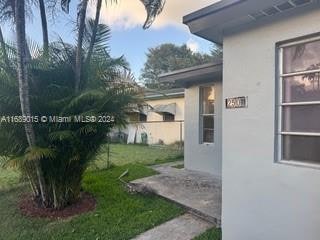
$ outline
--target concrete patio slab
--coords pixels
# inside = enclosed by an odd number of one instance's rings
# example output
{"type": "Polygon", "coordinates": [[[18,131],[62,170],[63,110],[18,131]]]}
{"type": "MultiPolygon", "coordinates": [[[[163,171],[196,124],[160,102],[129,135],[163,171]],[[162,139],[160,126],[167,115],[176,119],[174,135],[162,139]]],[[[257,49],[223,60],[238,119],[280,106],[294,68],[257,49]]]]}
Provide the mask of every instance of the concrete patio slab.
{"type": "Polygon", "coordinates": [[[190,214],[186,214],[165,223],[146,232],[140,235],[132,240],[191,240],[213,226],[213,225],[197,217],[190,214]]]}
{"type": "Polygon", "coordinates": [[[189,212],[208,221],[209,221],[219,228],[221,221],[221,180],[209,174],[182,169],[172,168],[178,163],[160,165],[151,167],[161,174],[133,181],[134,184],[142,185],[153,190],[157,194],[165,198],[175,202],[187,208],[189,212]]]}

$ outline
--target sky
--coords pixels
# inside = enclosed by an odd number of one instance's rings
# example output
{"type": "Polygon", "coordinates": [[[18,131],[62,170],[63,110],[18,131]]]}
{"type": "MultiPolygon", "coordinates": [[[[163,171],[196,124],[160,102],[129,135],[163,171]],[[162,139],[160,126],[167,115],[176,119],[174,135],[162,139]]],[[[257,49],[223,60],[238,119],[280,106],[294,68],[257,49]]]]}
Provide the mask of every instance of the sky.
{"type": "MultiPolygon", "coordinates": [[[[100,23],[108,24],[111,29],[111,34],[110,47],[112,57],[118,57],[124,55],[130,64],[132,71],[138,80],[142,68],[146,60],[146,54],[149,48],[155,47],[163,43],[173,43],[179,45],[186,44],[192,51],[199,52],[208,52],[213,44],[196,36],[191,34],[188,28],[182,22],[183,16],[218,1],[216,0],[167,0],[162,13],[156,19],[152,26],[147,30],[143,30],[142,27],[146,17],[145,9],[140,0],[119,0],[117,4],[109,4],[107,7],[104,2],[100,23]]],[[[66,42],[75,42],[76,36],[75,36],[73,19],[75,18],[77,8],[76,3],[79,1],[73,1],[69,15],[61,14],[53,21],[49,21],[50,40],[56,40],[59,36],[66,42]]],[[[28,21],[27,28],[27,34],[33,40],[40,43],[42,38],[41,25],[38,13],[35,8],[33,19],[28,21]]],[[[94,17],[96,6],[89,4],[87,15],[89,17],[94,17]]],[[[7,25],[5,29],[6,38],[13,39],[12,27],[7,25]]]]}

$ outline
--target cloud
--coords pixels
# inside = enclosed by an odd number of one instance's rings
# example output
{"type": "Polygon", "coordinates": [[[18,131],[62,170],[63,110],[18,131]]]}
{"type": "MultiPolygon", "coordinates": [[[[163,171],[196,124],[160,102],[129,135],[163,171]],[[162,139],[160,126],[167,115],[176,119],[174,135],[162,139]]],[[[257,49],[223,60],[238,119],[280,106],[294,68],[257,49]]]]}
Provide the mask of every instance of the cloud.
{"type": "Polygon", "coordinates": [[[193,52],[198,52],[200,48],[200,47],[199,43],[194,40],[195,39],[190,38],[187,42],[187,44],[186,42],[188,48],[193,52]]]}
{"type": "MultiPolygon", "coordinates": [[[[113,27],[117,27],[119,29],[128,29],[140,26],[144,23],[146,17],[146,13],[143,5],[140,0],[121,0],[116,4],[109,4],[107,7],[104,2],[101,17],[101,21],[113,27]]],[[[165,7],[162,13],[158,16],[156,20],[152,26],[152,28],[160,28],[168,26],[173,26],[181,28],[186,28],[182,23],[182,18],[183,16],[199,9],[207,6],[220,0],[167,0],[165,7]]],[[[95,8],[92,4],[89,7],[89,16],[94,17],[95,8]]]]}

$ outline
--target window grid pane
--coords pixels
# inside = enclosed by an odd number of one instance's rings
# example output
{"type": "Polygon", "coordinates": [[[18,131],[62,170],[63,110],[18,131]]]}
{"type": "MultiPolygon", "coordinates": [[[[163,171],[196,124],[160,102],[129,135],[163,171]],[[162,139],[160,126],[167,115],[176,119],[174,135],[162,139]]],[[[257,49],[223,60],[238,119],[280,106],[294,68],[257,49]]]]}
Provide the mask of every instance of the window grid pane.
{"type": "Polygon", "coordinates": [[[312,42],[307,42],[283,48],[283,72],[286,73],[290,73],[302,71],[320,69],[320,55],[318,54],[320,51],[320,41],[310,41],[312,42]]]}
{"type": "Polygon", "coordinates": [[[202,114],[214,114],[214,102],[215,98],[214,89],[213,87],[205,87],[201,88],[201,94],[202,100],[201,98],[202,108],[202,114]]]}
{"type": "Polygon", "coordinates": [[[298,161],[302,163],[320,163],[320,121],[316,120],[320,118],[320,41],[309,42],[288,47],[280,48],[280,81],[279,114],[280,118],[279,123],[280,137],[279,141],[280,159],[288,161],[298,161]]]}
{"type": "Polygon", "coordinates": [[[311,73],[313,74],[297,75],[299,76],[290,77],[286,77],[282,78],[282,84],[283,103],[297,102],[301,102],[320,101],[320,73],[311,73]]]}
{"type": "Polygon", "coordinates": [[[207,87],[201,87],[200,90],[200,139],[200,143],[213,143],[214,141],[214,125],[215,107],[214,109],[215,95],[214,88],[213,86],[209,86],[207,87]]]}
{"type": "Polygon", "coordinates": [[[283,147],[282,158],[283,160],[292,161],[298,161],[306,163],[319,163],[320,153],[320,139],[319,137],[305,136],[288,136],[288,135],[282,137],[282,143],[283,147]]]}
{"type": "Polygon", "coordinates": [[[203,143],[213,143],[214,141],[214,116],[212,115],[210,116],[204,116],[202,117],[203,135],[203,140],[202,138],[203,143]]]}
{"type": "Polygon", "coordinates": [[[288,106],[282,107],[282,114],[283,118],[282,125],[282,131],[287,132],[301,132],[320,133],[320,125],[319,121],[320,117],[320,105],[311,105],[307,106],[302,105],[298,106],[288,106]]]}

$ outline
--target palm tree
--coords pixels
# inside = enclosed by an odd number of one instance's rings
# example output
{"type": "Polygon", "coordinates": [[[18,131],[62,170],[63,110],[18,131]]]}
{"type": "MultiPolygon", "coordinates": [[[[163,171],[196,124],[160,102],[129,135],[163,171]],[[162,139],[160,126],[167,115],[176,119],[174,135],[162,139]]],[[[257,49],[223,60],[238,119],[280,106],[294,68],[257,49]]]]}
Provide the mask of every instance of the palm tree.
{"type": "MultiPolygon", "coordinates": [[[[18,70],[19,90],[21,107],[22,115],[27,116],[31,116],[31,111],[29,99],[29,94],[28,73],[26,55],[26,50],[25,48],[26,44],[25,21],[25,0],[16,0],[16,33],[17,47],[18,63],[17,61],[18,70]]],[[[26,123],[25,126],[27,137],[28,142],[30,146],[35,145],[35,135],[33,129],[32,123],[26,123]]]]}
{"type": "Polygon", "coordinates": [[[44,0],[39,0],[39,7],[41,19],[42,25],[43,43],[43,50],[45,54],[48,54],[49,48],[49,43],[48,30],[47,21],[46,10],[44,0]]]}
{"type": "MultiPolygon", "coordinates": [[[[120,74],[127,66],[123,58],[112,59],[108,51],[109,28],[99,23],[95,46],[92,56],[92,66],[84,66],[84,72],[88,73],[83,76],[82,92],[74,93],[75,76],[73,72],[76,47],[62,41],[51,43],[49,47],[49,53],[44,62],[42,54],[34,54],[28,69],[33,80],[29,86],[33,113],[38,116],[60,116],[73,118],[79,116],[106,116],[115,117],[108,122],[102,123],[92,122],[76,122],[72,121],[65,124],[57,123],[39,123],[33,126],[37,137],[37,145],[29,147],[27,141],[21,138],[24,128],[19,124],[0,123],[0,156],[8,156],[8,162],[18,166],[29,180],[32,190],[36,196],[36,200],[48,208],[60,209],[77,201],[81,195],[81,183],[83,175],[88,165],[104,142],[108,133],[115,126],[125,126],[127,117],[126,113],[135,103],[139,103],[140,99],[138,89],[134,83],[127,80],[123,81],[120,74]],[[35,166],[31,165],[37,163],[41,168],[41,172],[44,180],[43,188],[40,189],[38,177],[35,166]],[[41,191],[45,193],[46,201],[42,201],[41,191]]],[[[19,115],[19,89],[14,78],[9,78],[0,70],[0,112],[10,115],[19,115]]],[[[85,39],[83,53],[87,54],[91,34],[87,34],[85,39]]],[[[88,33],[92,34],[92,30],[88,29],[88,33]]],[[[43,50],[39,49],[39,53],[43,50]]]]}
{"type": "MultiPolygon", "coordinates": [[[[86,13],[88,2],[88,0],[81,0],[79,9],[78,30],[78,38],[76,59],[76,63],[75,74],[76,78],[75,89],[76,92],[80,90],[82,69],[82,46],[85,28],[86,13]]],[[[155,17],[159,15],[162,11],[166,0],[140,0],[144,5],[147,13],[147,17],[144,23],[143,28],[145,29],[149,28],[155,19],[155,17]]],[[[95,32],[99,22],[102,3],[102,1],[98,0],[97,3],[95,22],[93,32],[95,32]]],[[[67,12],[69,11],[69,7],[71,0],[61,0],[61,5],[63,10],[67,12]]],[[[88,56],[86,60],[86,63],[90,62],[93,45],[95,36],[93,35],[93,39],[91,39],[91,43],[88,56]]],[[[118,0],[110,0],[112,2],[118,2],[118,0]]],[[[107,2],[109,1],[105,0],[107,4],[107,2]]]]}
{"type": "MultiPolygon", "coordinates": [[[[27,48],[25,28],[25,0],[15,0],[16,31],[17,51],[17,67],[19,87],[19,96],[20,100],[21,112],[22,116],[31,117],[32,115],[31,111],[29,90],[28,75],[27,48]]],[[[33,126],[31,122],[27,121],[24,125],[26,136],[30,149],[36,145],[36,141],[35,134],[33,126]]],[[[35,166],[38,179],[39,188],[43,202],[47,201],[45,196],[43,179],[40,163],[36,161],[35,166]]]]}
{"type": "Polygon", "coordinates": [[[81,80],[82,62],[82,56],[83,40],[85,28],[86,10],[87,10],[88,0],[82,0],[81,5],[80,3],[78,30],[78,35],[77,46],[76,57],[75,76],[76,81],[75,82],[75,92],[78,92],[80,89],[81,80]]]}
{"type": "Polygon", "coordinates": [[[90,63],[93,50],[96,37],[97,30],[100,18],[101,9],[102,5],[102,0],[97,0],[96,13],[94,21],[93,30],[92,38],[90,40],[90,44],[88,52],[85,63],[86,66],[89,62],[90,63]]]}

